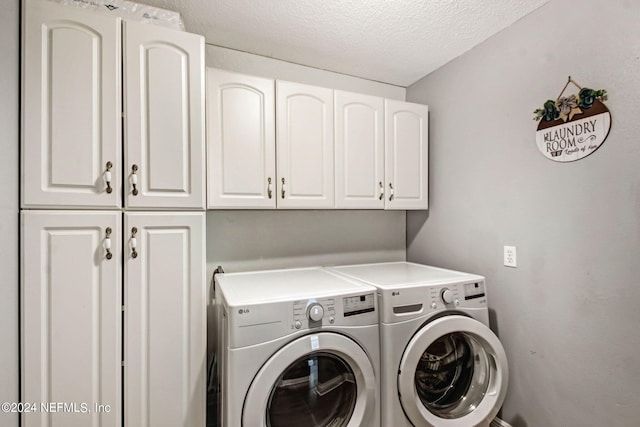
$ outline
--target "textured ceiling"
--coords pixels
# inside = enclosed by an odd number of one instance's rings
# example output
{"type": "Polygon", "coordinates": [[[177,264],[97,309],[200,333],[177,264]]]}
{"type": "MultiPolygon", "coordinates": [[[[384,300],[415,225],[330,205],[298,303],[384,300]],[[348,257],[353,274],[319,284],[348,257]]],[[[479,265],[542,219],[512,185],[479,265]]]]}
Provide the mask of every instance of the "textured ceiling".
{"type": "Polygon", "coordinates": [[[505,28],[550,0],[301,0],[137,0],[138,2],[181,12],[188,31],[204,35],[207,43],[318,68],[406,87],[505,28]]]}

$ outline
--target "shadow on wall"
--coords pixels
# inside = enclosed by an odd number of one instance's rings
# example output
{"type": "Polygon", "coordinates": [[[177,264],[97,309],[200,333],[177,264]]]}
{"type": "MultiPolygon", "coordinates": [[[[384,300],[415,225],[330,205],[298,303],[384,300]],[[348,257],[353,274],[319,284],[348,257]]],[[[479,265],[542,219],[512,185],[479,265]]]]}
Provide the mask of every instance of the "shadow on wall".
{"type": "MultiPolygon", "coordinates": [[[[491,330],[499,337],[500,336],[499,329],[499,324],[498,324],[496,311],[493,309],[489,309],[489,322],[491,330]]],[[[527,422],[523,419],[521,415],[516,415],[513,419],[509,420],[505,420],[513,427],[528,427],[527,422]]],[[[498,416],[501,418],[501,411],[498,416]]]]}
{"type": "Polygon", "coordinates": [[[429,217],[429,210],[425,211],[417,211],[407,212],[407,224],[406,222],[407,231],[406,229],[407,248],[409,248],[417,237],[419,232],[427,221],[429,217]]]}
{"type": "Polygon", "coordinates": [[[497,315],[495,310],[490,308],[489,311],[489,321],[491,330],[499,337],[499,327],[497,319],[497,315]]]}
{"type": "Polygon", "coordinates": [[[510,419],[510,424],[514,427],[528,427],[528,426],[527,422],[523,419],[521,415],[516,415],[511,421],[510,419]]]}

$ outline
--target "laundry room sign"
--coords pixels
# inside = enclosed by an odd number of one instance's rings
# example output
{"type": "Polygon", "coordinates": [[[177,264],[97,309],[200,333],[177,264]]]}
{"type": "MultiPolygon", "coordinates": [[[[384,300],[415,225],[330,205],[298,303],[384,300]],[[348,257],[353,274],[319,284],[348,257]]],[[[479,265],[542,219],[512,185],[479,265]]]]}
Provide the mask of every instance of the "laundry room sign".
{"type": "Polygon", "coordinates": [[[598,149],[608,136],[611,126],[611,114],[602,101],[608,99],[606,90],[596,90],[579,86],[570,76],[565,86],[555,101],[547,99],[542,108],[536,109],[534,120],[540,121],[536,134],[536,141],[538,149],[546,157],[557,162],[569,162],[579,160],[589,155],[598,149]],[[566,96],[562,96],[571,82],[578,89],[578,93],[566,96]]]}

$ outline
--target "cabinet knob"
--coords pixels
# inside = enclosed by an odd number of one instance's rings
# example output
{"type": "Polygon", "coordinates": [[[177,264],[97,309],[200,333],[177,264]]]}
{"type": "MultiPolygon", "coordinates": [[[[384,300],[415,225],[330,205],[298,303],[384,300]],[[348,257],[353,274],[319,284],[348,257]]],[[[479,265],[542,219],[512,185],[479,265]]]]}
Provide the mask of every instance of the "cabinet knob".
{"type": "Polygon", "coordinates": [[[271,177],[268,177],[268,198],[271,199],[272,199],[272,181],[271,177]]]}
{"type": "Polygon", "coordinates": [[[130,243],[132,252],[131,253],[131,257],[135,259],[136,258],[138,257],[138,253],[136,249],[137,247],[137,240],[136,236],[138,231],[136,227],[131,228],[131,234],[130,243]]]}
{"type": "Polygon", "coordinates": [[[384,196],[384,187],[382,181],[379,182],[380,191],[379,200],[383,200],[384,196]]]}
{"type": "Polygon", "coordinates": [[[112,162],[108,161],[106,164],[106,169],[104,175],[105,182],[107,187],[106,191],[109,195],[113,191],[111,186],[112,176],[111,170],[113,166],[112,162]]]}
{"type": "Polygon", "coordinates": [[[389,183],[390,193],[389,197],[389,201],[392,201],[394,198],[394,189],[392,183],[389,183]]]}
{"type": "Polygon", "coordinates": [[[285,178],[282,178],[281,180],[282,184],[281,189],[281,198],[284,199],[285,199],[286,190],[285,185],[285,178]]]}
{"type": "Polygon", "coordinates": [[[132,165],[131,179],[131,183],[133,188],[132,191],[133,196],[137,196],[139,192],[137,188],[137,176],[138,166],[135,164],[132,165]]]}
{"type": "Polygon", "coordinates": [[[112,231],[111,227],[107,227],[105,230],[105,240],[104,244],[106,252],[105,256],[107,260],[111,260],[113,256],[112,252],[111,251],[111,239],[110,237],[112,233],[112,231]]]}

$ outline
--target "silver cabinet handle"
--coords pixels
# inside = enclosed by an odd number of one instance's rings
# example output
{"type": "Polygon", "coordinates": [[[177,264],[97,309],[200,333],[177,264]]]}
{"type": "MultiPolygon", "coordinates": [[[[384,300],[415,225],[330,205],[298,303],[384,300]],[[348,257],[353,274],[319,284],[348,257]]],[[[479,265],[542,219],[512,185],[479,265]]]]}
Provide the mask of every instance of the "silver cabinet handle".
{"type": "Polygon", "coordinates": [[[137,196],[139,193],[139,191],[137,187],[138,182],[137,179],[137,172],[139,168],[136,164],[133,164],[132,166],[131,179],[131,183],[133,188],[132,191],[133,196],[137,196]]]}
{"type": "Polygon", "coordinates": [[[268,198],[271,199],[272,199],[272,181],[271,177],[268,177],[268,198]]]}
{"type": "Polygon", "coordinates": [[[112,231],[111,227],[107,227],[105,230],[105,239],[104,246],[106,251],[106,255],[105,256],[107,260],[111,260],[113,256],[113,255],[111,251],[111,237],[112,231]]]}
{"type": "Polygon", "coordinates": [[[106,193],[110,194],[113,191],[111,186],[112,176],[111,170],[113,166],[112,162],[108,161],[106,164],[106,169],[104,174],[104,178],[106,183],[107,188],[106,189],[106,193]]]}
{"type": "Polygon", "coordinates": [[[380,191],[379,200],[383,200],[384,196],[384,187],[382,181],[379,182],[380,191]]]}
{"type": "Polygon", "coordinates": [[[390,190],[389,201],[392,201],[394,198],[394,191],[392,183],[389,183],[390,190]]]}
{"type": "Polygon", "coordinates": [[[136,235],[138,231],[139,230],[135,227],[134,226],[131,230],[131,236],[130,243],[132,252],[131,253],[131,257],[135,259],[136,258],[138,257],[137,246],[137,242],[136,235]]]}
{"type": "Polygon", "coordinates": [[[285,185],[285,178],[282,178],[281,180],[282,184],[281,191],[281,198],[284,199],[285,199],[286,190],[285,185]]]}

